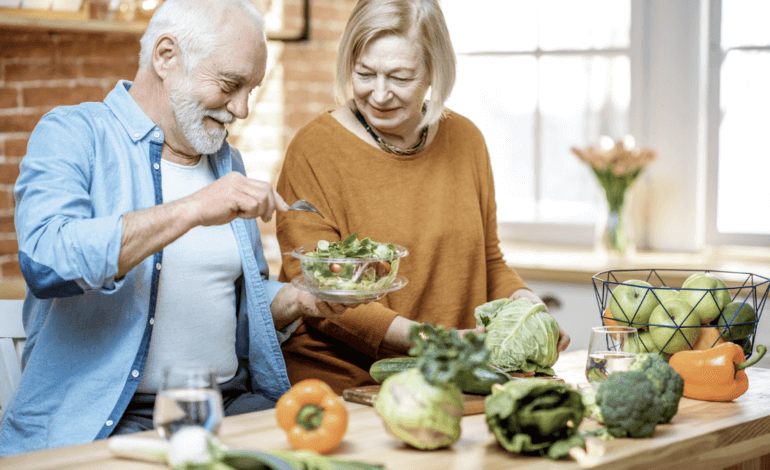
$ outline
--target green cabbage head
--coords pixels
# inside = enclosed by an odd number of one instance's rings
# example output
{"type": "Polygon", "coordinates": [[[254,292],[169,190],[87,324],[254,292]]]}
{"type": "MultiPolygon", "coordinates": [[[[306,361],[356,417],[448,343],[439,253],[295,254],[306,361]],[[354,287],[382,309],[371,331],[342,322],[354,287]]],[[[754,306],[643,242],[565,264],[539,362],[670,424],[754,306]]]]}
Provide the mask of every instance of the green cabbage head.
{"type": "Polygon", "coordinates": [[[535,372],[553,376],[554,372],[551,367],[558,359],[557,345],[559,337],[559,326],[542,303],[534,304],[528,299],[520,298],[515,300],[503,299],[488,302],[474,309],[477,325],[483,325],[486,329],[485,345],[490,353],[490,364],[506,371],[535,372]]]}
{"type": "Polygon", "coordinates": [[[388,432],[396,438],[418,449],[434,449],[449,446],[459,439],[461,432],[460,424],[464,409],[462,393],[458,387],[452,383],[441,386],[432,385],[426,381],[419,368],[413,368],[388,377],[383,383],[375,402],[375,409],[382,419],[388,432]]]}

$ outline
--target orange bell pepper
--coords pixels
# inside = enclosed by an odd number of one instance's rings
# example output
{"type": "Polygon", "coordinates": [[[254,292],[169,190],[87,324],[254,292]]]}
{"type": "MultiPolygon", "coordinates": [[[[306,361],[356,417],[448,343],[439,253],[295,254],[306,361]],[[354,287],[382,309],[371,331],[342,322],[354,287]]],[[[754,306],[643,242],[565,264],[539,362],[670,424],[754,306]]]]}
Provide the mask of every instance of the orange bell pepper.
{"type": "Polygon", "coordinates": [[[348,418],[346,407],[340,398],[325,382],[315,379],[306,379],[294,385],[290,390],[280,397],[276,405],[276,414],[278,425],[286,431],[289,443],[295,450],[310,450],[323,454],[331,451],[340,443],[347,429],[348,418]]]}
{"type": "Polygon", "coordinates": [[[747,362],[742,346],[730,342],[726,342],[710,349],[704,350],[686,350],[675,353],[669,360],[669,365],[681,375],[684,381],[684,387],[683,396],[693,399],[711,401],[729,401],[739,397],[748,390],[748,377],[743,369],[755,364],[763,357],[767,350],[765,346],[757,345],[757,355],[747,362]]]}

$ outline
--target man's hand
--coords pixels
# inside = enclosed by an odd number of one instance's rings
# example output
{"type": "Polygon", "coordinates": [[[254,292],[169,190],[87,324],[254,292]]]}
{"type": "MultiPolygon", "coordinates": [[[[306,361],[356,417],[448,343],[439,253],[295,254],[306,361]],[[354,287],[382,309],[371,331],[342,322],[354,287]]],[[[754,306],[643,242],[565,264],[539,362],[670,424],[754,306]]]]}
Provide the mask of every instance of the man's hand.
{"type": "Polygon", "coordinates": [[[251,179],[237,172],[232,172],[188,196],[171,202],[124,214],[122,218],[123,228],[117,278],[121,278],[137,265],[149,256],[161,250],[196,226],[224,225],[237,218],[262,218],[265,222],[270,221],[275,211],[284,212],[288,211],[288,206],[279,194],[266,182],[251,179]]]}
{"type": "Polygon", "coordinates": [[[287,212],[289,207],[280,195],[272,187],[269,183],[249,178],[237,172],[231,172],[189,196],[189,201],[198,219],[198,225],[207,226],[227,224],[236,218],[260,218],[266,222],[270,221],[274,212],[287,212]]]}
{"type": "Polygon", "coordinates": [[[359,304],[351,305],[323,301],[317,298],[308,292],[300,290],[290,284],[286,284],[277,293],[271,305],[271,309],[276,329],[281,329],[301,316],[317,317],[324,318],[335,318],[342,314],[349,308],[353,308],[359,304]]]}

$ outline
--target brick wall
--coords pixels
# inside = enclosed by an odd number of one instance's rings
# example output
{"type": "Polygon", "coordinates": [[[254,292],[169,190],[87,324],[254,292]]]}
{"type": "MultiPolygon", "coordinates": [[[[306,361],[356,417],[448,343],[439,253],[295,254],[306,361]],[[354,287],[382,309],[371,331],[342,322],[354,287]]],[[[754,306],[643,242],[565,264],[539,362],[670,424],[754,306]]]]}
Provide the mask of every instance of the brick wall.
{"type": "MultiPolygon", "coordinates": [[[[40,117],[55,106],[102,100],[119,79],[133,79],[138,65],[138,36],[119,33],[84,33],[7,29],[0,28],[0,281],[19,278],[18,249],[13,221],[13,185],[18,175],[18,166],[25,153],[28,139],[40,117]]],[[[254,94],[249,118],[232,126],[229,141],[243,152],[249,175],[275,182],[286,146],[298,129],[321,112],[333,108],[332,85],[337,43],[348,16],[356,0],[312,0],[309,40],[298,42],[270,42],[268,70],[264,84],[254,94]]],[[[299,28],[302,24],[302,0],[283,0],[283,22],[289,28],[299,28]]],[[[274,231],[274,226],[262,224],[260,229],[268,238],[274,231]]],[[[265,249],[278,249],[268,241],[265,249]]]]}

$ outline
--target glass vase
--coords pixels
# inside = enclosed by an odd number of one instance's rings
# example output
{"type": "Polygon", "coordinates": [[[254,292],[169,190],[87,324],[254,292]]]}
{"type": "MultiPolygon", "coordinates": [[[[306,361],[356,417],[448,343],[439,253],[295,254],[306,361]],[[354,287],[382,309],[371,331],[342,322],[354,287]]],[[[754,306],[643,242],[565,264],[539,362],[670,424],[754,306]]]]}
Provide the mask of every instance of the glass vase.
{"type": "Polygon", "coordinates": [[[622,197],[608,197],[604,190],[600,190],[602,202],[596,227],[595,236],[595,250],[599,255],[609,258],[625,258],[635,253],[635,245],[633,237],[633,226],[631,214],[631,190],[626,190],[622,197]]]}

